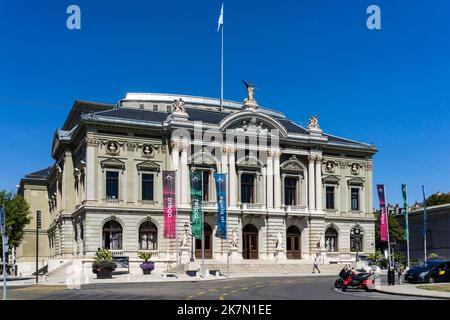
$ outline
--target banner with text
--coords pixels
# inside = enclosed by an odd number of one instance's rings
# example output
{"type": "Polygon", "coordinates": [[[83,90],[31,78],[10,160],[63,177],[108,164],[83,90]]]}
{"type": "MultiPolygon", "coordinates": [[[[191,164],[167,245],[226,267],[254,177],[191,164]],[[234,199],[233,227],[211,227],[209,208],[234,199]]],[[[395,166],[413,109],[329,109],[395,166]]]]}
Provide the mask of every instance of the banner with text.
{"type": "Polygon", "coordinates": [[[404,233],[404,240],[408,240],[409,236],[409,224],[408,220],[409,210],[407,200],[407,185],[403,184],[401,186],[402,191],[403,205],[405,218],[404,233]]]}
{"type": "Polygon", "coordinates": [[[197,239],[202,239],[203,224],[202,209],[203,194],[202,189],[203,184],[202,177],[202,172],[197,171],[195,172],[191,172],[191,196],[192,208],[191,221],[192,235],[197,239]]]}
{"type": "Polygon", "coordinates": [[[169,239],[175,239],[176,235],[176,209],[175,180],[175,171],[162,171],[163,183],[163,196],[164,228],[164,238],[169,239]]]}
{"type": "Polygon", "coordinates": [[[223,239],[227,239],[227,209],[226,190],[227,186],[226,179],[226,174],[216,173],[214,175],[216,186],[217,202],[218,212],[217,229],[216,236],[223,239]]]}
{"type": "Polygon", "coordinates": [[[387,218],[388,220],[386,209],[385,190],[385,186],[383,185],[377,185],[377,189],[378,193],[380,210],[380,233],[381,241],[388,241],[388,225],[387,218]]]}

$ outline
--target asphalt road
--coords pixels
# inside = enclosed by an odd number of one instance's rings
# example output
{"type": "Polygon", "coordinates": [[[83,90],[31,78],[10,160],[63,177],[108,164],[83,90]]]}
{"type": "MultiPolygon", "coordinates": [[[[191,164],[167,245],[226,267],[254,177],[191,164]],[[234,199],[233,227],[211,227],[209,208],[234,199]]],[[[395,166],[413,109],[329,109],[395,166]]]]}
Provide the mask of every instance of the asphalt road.
{"type": "Polygon", "coordinates": [[[321,277],[310,277],[246,278],[193,282],[142,283],[112,284],[94,284],[84,285],[79,289],[68,289],[64,286],[34,286],[9,289],[9,299],[70,300],[178,300],[295,300],[383,300],[416,300],[421,298],[390,295],[375,292],[355,291],[343,292],[334,288],[335,276],[325,276],[321,277]]]}

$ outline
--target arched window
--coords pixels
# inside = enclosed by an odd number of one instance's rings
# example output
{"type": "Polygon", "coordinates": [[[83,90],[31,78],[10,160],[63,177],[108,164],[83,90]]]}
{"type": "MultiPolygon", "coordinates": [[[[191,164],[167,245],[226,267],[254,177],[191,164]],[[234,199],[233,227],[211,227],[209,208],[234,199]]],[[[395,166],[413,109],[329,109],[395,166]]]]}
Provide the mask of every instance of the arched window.
{"type": "Polygon", "coordinates": [[[103,227],[103,242],[102,244],[104,249],[113,250],[122,250],[122,228],[120,224],[118,222],[114,221],[108,221],[103,227]]]}
{"type": "Polygon", "coordinates": [[[338,232],[332,227],[331,227],[327,229],[325,233],[325,246],[327,251],[332,252],[337,252],[338,250],[338,232]]]}
{"type": "Polygon", "coordinates": [[[364,233],[361,227],[357,225],[350,230],[350,247],[352,252],[355,252],[362,251],[363,245],[363,237],[364,233]]]}
{"type": "Polygon", "coordinates": [[[157,250],[158,243],[157,242],[158,232],[157,228],[152,222],[148,221],[142,223],[139,228],[139,249],[142,250],[157,250]]]}

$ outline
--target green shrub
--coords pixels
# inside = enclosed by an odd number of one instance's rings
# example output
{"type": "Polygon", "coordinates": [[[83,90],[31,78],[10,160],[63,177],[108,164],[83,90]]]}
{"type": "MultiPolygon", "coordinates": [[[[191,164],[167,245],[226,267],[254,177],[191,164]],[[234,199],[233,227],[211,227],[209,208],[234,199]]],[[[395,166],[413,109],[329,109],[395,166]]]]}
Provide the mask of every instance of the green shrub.
{"type": "Polygon", "coordinates": [[[98,249],[95,255],[95,260],[98,261],[104,260],[107,261],[111,261],[113,260],[113,256],[111,252],[107,249],[98,249]]]}
{"type": "Polygon", "coordinates": [[[152,256],[152,253],[150,252],[139,252],[138,255],[139,258],[144,260],[145,262],[146,264],[152,256]]]}
{"type": "Polygon", "coordinates": [[[101,249],[99,248],[96,253],[94,258],[94,262],[92,266],[93,272],[94,273],[96,273],[103,270],[113,271],[117,268],[117,264],[113,261],[113,256],[111,252],[109,250],[105,249],[101,249]]]}

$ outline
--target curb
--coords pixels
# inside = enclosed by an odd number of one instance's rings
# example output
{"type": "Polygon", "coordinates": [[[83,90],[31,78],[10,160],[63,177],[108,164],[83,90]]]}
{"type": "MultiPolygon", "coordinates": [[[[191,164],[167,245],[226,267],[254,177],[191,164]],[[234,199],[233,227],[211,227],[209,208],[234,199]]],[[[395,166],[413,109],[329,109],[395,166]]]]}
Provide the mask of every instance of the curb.
{"type": "Polygon", "coordinates": [[[375,288],[374,291],[384,294],[402,296],[409,296],[425,298],[431,298],[445,300],[450,300],[450,297],[441,297],[437,296],[420,294],[406,293],[391,292],[378,289],[375,288]]]}

